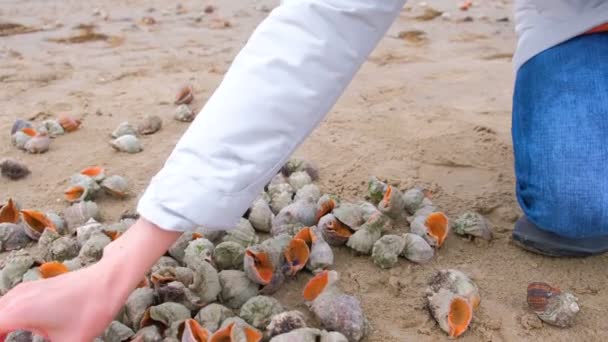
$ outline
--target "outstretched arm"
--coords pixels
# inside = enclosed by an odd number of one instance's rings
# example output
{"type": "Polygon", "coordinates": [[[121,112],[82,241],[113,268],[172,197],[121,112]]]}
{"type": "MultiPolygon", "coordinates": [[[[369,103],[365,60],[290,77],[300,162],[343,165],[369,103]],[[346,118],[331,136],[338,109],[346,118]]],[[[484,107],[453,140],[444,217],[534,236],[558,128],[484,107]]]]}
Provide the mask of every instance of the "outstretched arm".
{"type": "Polygon", "coordinates": [[[328,112],[396,17],[406,0],[286,0],[260,24],[233,63],[221,84],[183,136],[159,173],[154,177],[139,203],[138,210],[142,218],[121,237],[106,247],[102,260],[90,267],[46,280],[21,284],[0,299],[0,336],[14,329],[27,329],[48,336],[53,341],[88,341],[100,335],[123,305],[128,295],[155,261],[163,254],[182,232],[201,226],[213,229],[231,229],[264,186],[328,112]]]}

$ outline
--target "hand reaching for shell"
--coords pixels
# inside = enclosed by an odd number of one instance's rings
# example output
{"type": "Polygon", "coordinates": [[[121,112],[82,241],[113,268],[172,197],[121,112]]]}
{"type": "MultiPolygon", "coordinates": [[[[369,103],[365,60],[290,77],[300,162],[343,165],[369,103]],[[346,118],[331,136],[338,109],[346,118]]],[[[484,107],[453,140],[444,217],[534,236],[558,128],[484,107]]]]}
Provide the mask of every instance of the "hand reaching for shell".
{"type": "Polygon", "coordinates": [[[105,248],[103,258],[97,263],[86,268],[47,279],[23,283],[15,287],[0,299],[0,342],[4,341],[6,335],[12,331],[22,329],[44,336],[53,342],[74,341],[92,341],[95,337],[100,336],[122,307],[132,290],[136,288],[146,272],[157,260],[179,237],[180,233],[163,230],[144,219],[140,219],[124,234],[105,248]]]}

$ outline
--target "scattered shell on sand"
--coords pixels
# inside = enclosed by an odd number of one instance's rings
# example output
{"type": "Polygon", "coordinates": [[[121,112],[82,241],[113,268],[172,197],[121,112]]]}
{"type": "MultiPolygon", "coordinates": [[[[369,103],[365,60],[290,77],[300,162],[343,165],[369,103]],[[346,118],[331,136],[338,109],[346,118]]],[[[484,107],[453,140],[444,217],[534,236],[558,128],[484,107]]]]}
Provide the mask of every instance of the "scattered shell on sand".
{"type": "Polygon", "coordinates": [[[374,263],[384,269],[391,268],[397,263],[399,255],[401,254],[405,246],[405,240],[403,237],[396,235],[389,234],[382,236],[379,240],[374,243],[372,251],[372,259],[374,263]]]}
{"type": "Polygon", "coordinates": [[[128,196],[129,190],[129,186],[127,181],[124,177],[117,175],[113,175],[106,178],[102,181],[100,185],[103,190],[110,195],[116,197],[120,198],[124,198],[128,196]]]}
{"type": "Polygon", "coordinates": [[[143,148],[137,137],[133,135],[124,135],[110,142],[110,145],[116,150],[122,152],[131,153],[135,153],[142,152],[143,148]]]}
{"type": "Polygon", "coordinates": [[[455,233],[460,235],[467,236],[477,237],[488,241],[493,238],[493,233],[490,224],[484,216],[478,213],[474,212],[466,212],[456,219],[453,224],[453,229],[455,233]]]}
{"type": "Polygon", "coordinates": [[[80,127],[81,123],[82,122],[78,119],[72,116],[67,114],[63,114],[57,120],[66,132],[72,132],[76,130],[80,127]]]}
{"type": "Polygon", "coordinates": [[[401,217],[405,214],[405,204],[403,200],[403,194],[395,187],[391,185],[388,185],[382,199],[378,205],[379,210],[384,214],[394,219],[397,219],[401,217]]]}
{"type": "Polygon", "coordinates": [[[25,128],[25,129],[18,131],[11,136],[11,143],[16,147],[21,150],[25,150],[25,146],[30,139],[32,139],[32,137],[36,135],[36,133],[33,129],[29,128],[25,128]]]}
{"type": "Polygon", "coordinates": [[[174,115],[175,120],[185,122],[189,122],[193,121],[196,115],[194,111],[187,106],[189,105],[184,104],[180,104],[176,109],[174,115]]]}
{"type": "Polygon", "coordinates": [[[567,292],[562,292],[560,289],[543,282],[533,282],[528,285],[527,292],[527,301],[529,306],[538,316],[543,321],[552,325],[564,328],[572,326],[574,324],[576,316],[580,310],[578,302],[578,298],[571,293],[567,292]]]}
{"type": "Polygon", "coordinates": [[[174,104],[178,105],[185,104],[189,104],[192,102],[193,98],[193,89],[191,85],[183,85],[179,90],[176,95],[175,97],[174,104]]]}
{"type": "Polygon", "coordinates": [[[254,327],[260,329],[264,330],[270,322],[271,317],[284,311],[283,307],[277,299],[266,296],[257,296],[251,298],[241,307],[239,316],[254,327]]]}
{"type": "Polygon", "coordinates": [[[49,137],[54,138],[59,136],[65,134],[65,130],[57,120],[44,120],[38,129],[39,132],[45,131],[49,137]]]}
{"type": "Polygon", "coordinates": [[[140,134],[145,135],[154,134],[162,128],[162,120],[159,116],[155,115],[146,115],[140,123],[138,124],[137,129],[140,134]]]}
{"type": "Polygon", "coordinates": [[[57,231],[52,221],[48,218],[46,214],[42,212],[34,210],[27,210],[25,209],[21,211],[24,223],[24,228],[27,235],[32,239],[36,241],[40,238],[41,234],[47,229],[53,231],[57,231]]]}
{"type": "Polygon", "coordinates": [[[401,253],[402,256],[411,261],[417,263],[421,264],[429,262],[433,258],[434,254],[434,249],[421,237],[417,235],[411,233],[407,233],[403,235],[405,243],[404,247],[401,253]]]}
{"type": "Polygon", "coordinates": [[[422,237],[433,247],[438,248],[442,246],[449,232],[450,228],[447,216],[441,212],[432,212],[432,213],[416,216],[410,225],[411,229],[411,232],[422,237]]]}
{"type": "Polygon", "coordinates": [[[37,154],[44,153],[48,151],[51,143],[51,139],[47,134],[40,133],[30,139],[25,143],[24,148],[28,153],[37,154]]]}
{"type": "Polygon", "coordinates": [[[125,121],[125,122],[120,123],[118,127],[110,134],[114,138],[118,138],[125,135],[130,135],[137,136],[138,133],[136,129],[130,123],[125,121]]]}
{"type": "Polygon", "coordinates": [[[385,192],[387,188],[387,184],[381,181],[375,176],[371,176],[368,182],[368,191],[371,203],[378,204],[383,198],[385,192]]]}

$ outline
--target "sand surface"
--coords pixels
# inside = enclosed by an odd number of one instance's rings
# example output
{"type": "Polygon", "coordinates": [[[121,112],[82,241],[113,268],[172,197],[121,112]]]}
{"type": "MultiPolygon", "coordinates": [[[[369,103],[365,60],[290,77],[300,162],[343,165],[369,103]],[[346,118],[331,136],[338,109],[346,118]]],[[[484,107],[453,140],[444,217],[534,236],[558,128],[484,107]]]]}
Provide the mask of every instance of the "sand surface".
{"type": "MultiPolygon", "coordinates": [[[[427,6],[450,13],[449,21],[441,17],[426,21],[417,18],[426,10],[415,1],[408,5],[325,120],[295,154],[319,163],[322,190],[355,200],[363,198],[370,174],[388,180],[403,190],[418,184],[431,190],[434,199],[452,218],[469,209],[479,210],[493,222],[497,238],[490,243],[467,240],[451,234],[434,260],[425,266],[415,265],[403,259],[392,270],[380,270],[366,257],[353,257],[347,248],[336,249],[336,268],[341,274],[343,289],[359,297],[374,329],[366,341],[447,340],[424,308],[423,294],[427,278],[439,268],[457,268],[473,276],[481,289],[482,303],[469,331],[463,336],[462,341],[604,340],[607,333],[606,257],[566,260],[541,257],[522,251],[510,243],[510,231],[520,212],[514,197],[513,157],[510,136],[510,118],[513,78],[511,59],[515,44],[511,1],[483,1],[466,12],[459,11],[455,1],[429,1],[427,6]],[[530,281],[547,281],[579,296],[582,309],[574,327],[566,330],[543,325],[527,309],[525,300],[526,286],[530,281]],[[398,38],[402,31],[421,31],[402,35],[410,39],[398,38]]],[[[187,81],[195,88],[194,109],[198,111],[219,84],[230,63],[257,24],[277,2],[264,0],[260,2],[232,0],[215,1],[216,13],[205,16],[203,2],[183,0],[181,9],[164,1],[96,1],[99,15],[95,15],[93,6],[81,1],[29,1],[3,0],[0,9],[0,22],[11,22],[42,30],[0,37],[0,156],[11,156],[28,164],[33,174],[21,181],[0,180],[0,198],[15,197],[26,207],[60,211],[67,204],[60,198],[70,175],[89,165],[101,165],[110,173],[121,174],[130,179],[135,195],[126,201],[104,198],[98,202],[105,220],[114,222],[125,210],[132,210],[151,177],[157,172],[188,124],[172,120],[174,90],[187,81]],[[55,139],[49,152],[38,156],[23,153],[10,145],[9,128],[16,118],[39,120],[66,112],[84,119],[81,130],[55,139]],[[164,122],[161,132],[143,138],[144,152],[132,155],[117,153],[108,146],[110,132],[122,121],[138,122],[146,114],[160,115],[164,122]],[[52,41],[78,34],[75,25],[95,24],[95,32],[107,35],[107,39],[77,44],[52,41]],[[228,20],[233,26],[219,29],[217,18],[228,20]],[[141,23],[144,16],[154,17],[156,25],[141,23]]],[[[303,275],[276,295],[289,307],[306,311],[299,293],[309,275],[303,275]]]]}

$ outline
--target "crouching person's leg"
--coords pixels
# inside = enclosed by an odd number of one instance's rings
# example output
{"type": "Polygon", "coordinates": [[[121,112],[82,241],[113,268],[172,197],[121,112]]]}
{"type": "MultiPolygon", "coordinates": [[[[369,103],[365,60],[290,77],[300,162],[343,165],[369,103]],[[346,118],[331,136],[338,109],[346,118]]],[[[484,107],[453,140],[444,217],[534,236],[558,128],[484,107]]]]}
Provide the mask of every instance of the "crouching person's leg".
{"type": "Polygon", "coordinates": [[[519,203],[525,215],[516,224],[513,234],[513,241],[525,249],[548,255],[559,256],[584,256],[598,254],[608,251],[608,34],[602,33],[575,38],[541,53],[523,65],[517,73],[513,105],[513,123],[512,130],[515,158],[516,192],[519,203]]]}

